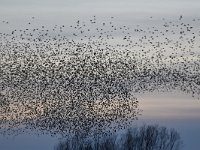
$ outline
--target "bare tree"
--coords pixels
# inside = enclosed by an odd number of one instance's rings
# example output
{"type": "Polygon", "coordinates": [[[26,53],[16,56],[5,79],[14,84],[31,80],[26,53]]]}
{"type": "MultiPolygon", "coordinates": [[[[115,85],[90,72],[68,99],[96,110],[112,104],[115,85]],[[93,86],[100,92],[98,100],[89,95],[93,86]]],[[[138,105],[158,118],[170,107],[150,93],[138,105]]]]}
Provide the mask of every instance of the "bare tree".
{"type": "Polygon", "coordinates": [[[157,125],[144,125],[142,126],[128,129],[124,134],[115,134],[106,138],[99,139],[97,138],[91,139],[89,140],[85,138],[85,139],[72,138],[60,143],[56,146],[55,150],[108,150],[178,150],[181,148],[182,142],[179,134],[176,130],[172,129],[170,129],[170,130],[165,127],[161,127],[157,125]],[[120,139],[119,141],[119,137],[121,137],[120,139]]]}

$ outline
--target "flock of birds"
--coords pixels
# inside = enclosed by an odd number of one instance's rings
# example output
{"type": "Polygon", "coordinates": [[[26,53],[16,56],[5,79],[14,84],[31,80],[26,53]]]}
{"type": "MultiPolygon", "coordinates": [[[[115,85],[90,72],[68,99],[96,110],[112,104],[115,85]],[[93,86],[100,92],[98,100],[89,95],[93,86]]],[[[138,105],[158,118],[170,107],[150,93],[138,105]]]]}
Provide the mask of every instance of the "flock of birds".
{"type": "MultiPolygon", "coordinates": [[[[37,28],[33,28],[30,21],[25,29],[17,29],[7,33],[0,33],[0,131],[4,134],[13,134],[13,132],[25,132],[25,129],[38,129],[41,131],[55,134],[70,135],[67,133],[79,134],[84,136],[94,134],[102,134],[106,135],[118,130],[128,127],[132,120],[137,120],[142,111],[139,108],[139,102],[135,96],[136,93],[159,91],[164,91],[179,90],[190,94],[195,97],[199,98],[200,92],[200,31],[197,27],[200,22],[198,19],[194,19],[189,23],[185,23],[182,16],[177,20],[173,21],[162,20],[162,24],[157,27],[144,27],[137,25],[133,30],[131,27],[115,25],[113,16],[107,21],[99,21],[95,15],[91,20],[84,22],[79,20],[67,30],[67,26],[63,25],[56,25],[50,29],[44,26],[37,28]]],[[[34,16],[31,20],[35,20],[34,16]]]]}

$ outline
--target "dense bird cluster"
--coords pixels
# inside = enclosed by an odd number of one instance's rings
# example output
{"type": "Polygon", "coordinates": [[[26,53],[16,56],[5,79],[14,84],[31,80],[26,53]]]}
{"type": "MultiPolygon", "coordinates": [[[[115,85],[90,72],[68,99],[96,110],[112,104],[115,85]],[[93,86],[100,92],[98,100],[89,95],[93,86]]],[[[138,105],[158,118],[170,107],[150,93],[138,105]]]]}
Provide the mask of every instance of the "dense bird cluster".
{"type": "MultiPolygon", "coordinates": [[[[25,29],[17,29],[7,33],[0,33],[0,123],[1,129],[20,130],[22,125],[28,128],[34,128],[49,132],[53,134],[59,133],[65,135],[71,132],[74,134],[107,133],[108,128],[115,131],[121,128],[125,128],[131,120],[136,120],[140,112],[138,105],[138,101],[133,94],[143,92],[178,90],[183,91],[199,98],[200,90],[200,46],[198,42],[200,38],[200,32],[197,27],[199,20],[194,20],[189,24],[184,22],[183,17],[175,21],[167,21],[163,19],[163,24],[157,27],[142,27],[138,25],[133,30],[127,26],[114,25],[113,17],[108,21],[99,21],[95,15],[92,19],[87,22],[78,21],[68,29],[64,24],[60,26],[56,25],[50,29],[44,26],[37,28],[32,28],[30,21],[25,29]]],[[[31,20],[36,20],[33,16],[31,20]]]]}

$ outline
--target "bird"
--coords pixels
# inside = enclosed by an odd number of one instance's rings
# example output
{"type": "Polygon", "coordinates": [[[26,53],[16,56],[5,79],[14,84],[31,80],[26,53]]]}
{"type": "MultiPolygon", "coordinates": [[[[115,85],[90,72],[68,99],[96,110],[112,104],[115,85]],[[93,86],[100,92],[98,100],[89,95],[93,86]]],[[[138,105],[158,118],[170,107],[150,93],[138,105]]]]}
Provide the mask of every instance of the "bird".
{"type": "Polygon", "coordinates": [[[184,16],[180,15],[179,19],[180,21],[183,17],[184,16]]]}

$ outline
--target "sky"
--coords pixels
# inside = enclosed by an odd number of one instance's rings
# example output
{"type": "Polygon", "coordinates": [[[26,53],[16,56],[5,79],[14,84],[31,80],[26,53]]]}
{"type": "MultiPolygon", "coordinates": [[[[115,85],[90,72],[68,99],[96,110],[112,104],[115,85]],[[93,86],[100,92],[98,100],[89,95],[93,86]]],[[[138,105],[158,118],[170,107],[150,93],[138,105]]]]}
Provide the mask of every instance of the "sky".
{"type": "MultiPolygon", "coordinates": [[[[105,19],[114,16],[117,22],[130,25],[138,23],[138,24],[149,25],[149,24],[156,25],[157,22],[163,18],[173,18],[178,19],[181,14],[190,21],[193,18],[200,18],[199,12],[200,8],[200,0],[0,0],[0,31],[3,31],[17,27],[20,27],[30,21],[33,15],[36,19],[35,24],[41,24],[47,26],[57,24],[69,24],[69,25],[79,19],[88,19],[95,15],[101,19],[105,19]],[[9,26],[2,24],[3,20],[9,21],[9,26]],[[153,22],[148,21],[150,16],[153,16],[153,22]]],[[[198,127],[200,116],[200,103],[195,99],[187,97],[175,97],[175,99],[169,97],[165,95],[164,103],[159,103],[159,100],[163,98],[158,96],[154,96],[148,99],[147,96],[141,104],[144,110],[143,120],[148,120],[159,123],[166,124],[179,130],[185,141],[185,150],[190,149],[192,145],[194,149],[200,146],[198,141],[200,133],[199,134],[200,128],[198,127]],[[164,122],[162,118],[166,119],[164,122]]],[[[46,140],[46,147],[44,148],[48,148],[48,143],[53,140],[44,136],[40,139],[46,140]]],[[[38,142],[40,147],[42,142],[38,142]]]]}
{"type": "Polygon", "coordinates": [[[158,19],[164,17],[168,17],[172,16],[174,17],[178,17],[182,15],[186,17],[193,17],[197,16],[200,8],[200,1],[196,0],[139,0],[141,1],[135,0],[100,0],[102,1],[96,0],[56,0],[58,1],[52,0],[0,0],[0,20],[10,20],[16,23],[22,23],[22,21],[25,21],[31,17],[29,16],[36,16],[41,22],[46,23],[51,23],[60,22],[64,23],[75,20],[79,18],[86,18],[95,15],[100,16],[98,17],[114,16],[120,20],[118,21],[123,21],[130,22],[138,20],[142,20],[143,21],[150,16],[158,17],[158,19]]]}
{"type": "Polygon", "coordinates": [[[163,93],[158,93],[144,94],[139,96],[138,99],[140,99],[140,104],[141,108],[143,111],[142,115],[139,120],[140,121],[135,124],[158,124],[163,126],[167,126],[169,128],[173,128],[177,131],[178,131],[183,141],[183,150],[196,150],[200,146],[199,142],[200,136],[200,101],[194,98],[191,98],[191,96],[183,93],[179,93],[174,91],[175,92],[163,93]]]}

